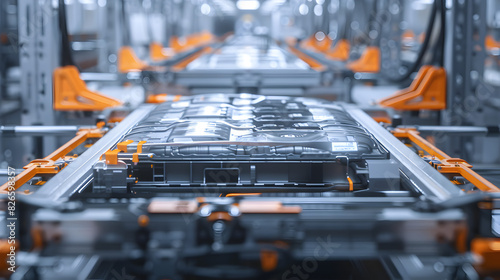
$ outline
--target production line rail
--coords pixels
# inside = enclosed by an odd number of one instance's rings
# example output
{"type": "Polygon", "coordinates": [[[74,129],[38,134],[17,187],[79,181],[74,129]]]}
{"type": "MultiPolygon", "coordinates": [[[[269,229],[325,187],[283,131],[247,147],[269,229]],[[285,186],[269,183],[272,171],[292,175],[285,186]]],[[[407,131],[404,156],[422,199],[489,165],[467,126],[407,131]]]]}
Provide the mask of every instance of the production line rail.
{"type": "MultiPolygon", "coordinates": [[[[58,275],[66,275],[68,279],[97,277],[103,271],[126,271],[127,275],[152,278],[233,278],[239,275],[249,278],[272,279],[295,274],[289,268],[302,263],[304,259],[315,260],[319,267],[333,267],[341,275],[347,275],[359,265],[365,266],[364,273],[375,273],[391,279],[445,278],[453,274],[476,275],[469,268],[476,261],[468,251],[485,257],[497,253],[488,246],[497,240],[498,189],[487,190],[469,177],[459,182],[456,177],[463,174],[456,170],[445,176],[441,174],[437,162],[425,160],[434,150],[421,146],[416,134],[402,135],[406,128],[385,129],[356,106],[310,98],[240,94],[212,94],[187,97],[157,105],[142,105],[109,131],[100,123],[100,140],[91,142],[89,148],[40,184],[29,187],[29,195],[23,194],[29,183],[18,187],[17,207],[26,221],[22,226],[18,276],[27,277],[35,270],[43,271],[42,279],[53,279],[58,275]],[[469,183],[473,184],[468,193],[462,189],[469,183]],[[435,270],[436,264],[445,265],[446,269],[435,270]],[[56,263],[68,264],[55,270],[56,263]]],[[[494,268],[489,262],[476,267],[479,272],[494,268]]],[[[330,270],[319,269],[313,273],[318,277],[327,276],[330,270]]]]}

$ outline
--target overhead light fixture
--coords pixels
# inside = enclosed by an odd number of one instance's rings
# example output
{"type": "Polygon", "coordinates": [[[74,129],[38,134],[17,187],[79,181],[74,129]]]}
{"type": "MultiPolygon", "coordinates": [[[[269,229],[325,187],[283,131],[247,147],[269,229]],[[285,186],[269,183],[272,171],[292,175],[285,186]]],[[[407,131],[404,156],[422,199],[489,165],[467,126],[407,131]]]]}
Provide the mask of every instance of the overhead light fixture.
{"type": "Polygon", "coordinates": [[[204,2],[201,6],[201,13],[204,15],[209,15],[211,11],[211,8],[209,4],[205,3],[204,2]]]}
{"type": "Polygon", "coordinates": [[[257,0],[238,0],[236,4],[237,8],[240,10],[257,10],[260,6],[260,2],[257,0]]]}

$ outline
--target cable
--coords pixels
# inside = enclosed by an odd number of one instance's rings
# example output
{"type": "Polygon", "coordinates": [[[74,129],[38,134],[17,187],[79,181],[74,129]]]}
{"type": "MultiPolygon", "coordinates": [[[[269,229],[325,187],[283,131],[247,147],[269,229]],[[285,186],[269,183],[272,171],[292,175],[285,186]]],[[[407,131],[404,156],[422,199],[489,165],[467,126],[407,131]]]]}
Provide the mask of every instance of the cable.
{"type": "Polygon", "coordinates": [[[416,71],[421,64],[426,53],[432,36],[432,32],[434,27],[435,21],[436,16],[438,8],[438,2],[440,1],[445,2],[441,0],[435,0],[433,4],[430,18],[427,26],[425,39],[419,51],[417,58],[414,63],[407,71],[405,74],[399,77],[395,78],[388,76],[384,77],[388,80],[392,82],[401,82],[406,80],[410,77],[412,73],[416,71]]]}
{"type": "Polygon", "coordinates": [[[441,48],[440,53],[440,57],[438,62],[441,67],[444,67],[444,60],[446,32],[446,1],[444,0],[440,0],[441,2],[441,34],[440,32],[441,39],[440,44],[441,48]]]}
{"type": "Polygon", "coordinates": [[[69,40],[69,36],[67,27],[66,8],[64,0],[58,0],[59,5],[58,22],[61,35],[61,66],[66,66],[71,65],[76,66],[76,65],[73,59],[72,52],[69,40]]]}
{"type": "Polygon", "coordinates": [[[124,46],[128,46],[131,45],[130,30],[130,25],[128,24],[127,17],[127,13],[126,0],[122,0],[121,3],[121,18],[123,30],[122,31],[123,39],[122,37],[123,42],[122,42],[124,46]]]}

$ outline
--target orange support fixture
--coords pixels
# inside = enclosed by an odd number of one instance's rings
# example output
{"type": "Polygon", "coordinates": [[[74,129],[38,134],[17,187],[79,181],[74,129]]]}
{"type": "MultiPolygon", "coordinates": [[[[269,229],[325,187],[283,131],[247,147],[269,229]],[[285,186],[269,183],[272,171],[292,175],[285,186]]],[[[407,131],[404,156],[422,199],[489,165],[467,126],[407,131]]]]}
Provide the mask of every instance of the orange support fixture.
{"type": "Polygon", "coordinates": [[[146,103],[162,103],[168,101],[176,102],[180,100],[181,100],[182,95],[170,95],[163,93],[161,94],[152,94],[147,97],[146,103]]]}
{"type": "Polygon", "coordinates": [[[318,51],[323,53],[327,51],[331,48],[332,42],[332,41],[329,36],[326,36],[325,34],[325,38],[321,41],[317,41],[316,39],[316,43],[314,46],[318,51]]]}
{"type": "Polygon", "coordinates": [[[346,65],[347,68],[354,72],[359,72],[378,73],[380,70],[380,65],[381,57],[379,48],[374,46],[368,46],[358,60],[351,62],[346,65]]]}
{"type": "MultiPolygon", "coordinates": [[[[44,158],[31,161],[28,165],[24,166],[25,170],[15,177],[14,189],[17,189],[26,183],[34,177],[38,175],[53,175],[57,173],[67,165],[64,165],[55,164],[55,162],[69,153],[88,139],[97,138],[101,138],[104,133],[100,128],[96,128],[94,129],[83,129],[77,132],[76,136],[52,153],[44,158]]],[[[0,187],[0,193],[5,193],[9,188],[9,184],[6,183],[0,187]]]]}
{"type": "Polygon", "coordinates": [[[452,158],[419,135],[419,132],[413,128],[398,128],[392,131],[394,137],[407,139],[426,152],[433,158],[439,160],[439,164],[432,163],[439,172],[445,174],[458,174],[482,191],[491,192],[500,192],[499,188],[475,172],[471,169],[472,165],[469,164],[464,160],[456,158],[452,158]]]}
{"type": "Polygon", "coordinates": [[[296,48],[292,46],[289,46],[290,51],[298,57],[305,62],[313,69],[317,71],[323,71],[327,68],[314,59],[307,55],[303,53],[299,50],[296,48]]]}
{"type": "Polygon", "coordinates": [[[187,67],[187,65],[202,55],[210,52],[213,49],[210,47],[204,47],[204,48],[195,53],[191,55],[185,59],[172,66],[172,70],[175,71],[180,71],[187,67]]]}
{"type": "Polygon", "coordinates": [[[441,110],[446,108],[446,71],[442,67],[423,66],[418,73],[417,76],[408,88],[397,92],[393,95],[378,102],[380,105],[386,107],[391,107],[398,110],[420,110],[424,109],[431,110],[441,110]]]}
{"type": "Polygon", "coordinates": [[[476,255],[480,257],[480,260],[476,267],[479,271],[479,272],[486,273],[500,270],[500,238],[474,238],[471,242],[471,251],[476,255]]]}
{"type": "Polygon", "coordinates": [[[170,47],[177,53],[183,52],[198,46],[206,45],[213,41],[214,41],[214,35],[207,31],[203,31],[199,33],[194,33],[180,38],[177,36],[170,36],[170,47]]]}
{"type": "Polygon", "coordinates": [[[137,57],[132,47],[128,46],[123,46],[125,47],[121,47],[118,53],[118,70],[120,73],[135,72],[141,71],[148,67],[148,65],[137,57]]]}
{"type": "Polygon", "coordinates": [[[71,110],[94,111],[99,111],[109,107],[117,106],[121,104],[121,102],[115,99],[101,95],[101,94],[88,90],[84,81],[80,79],[78,69],[74,66],[64,66],[54,70],[53,77],[53,108],[56,110],[60,110],[64,111],[71,110]]]}
{"type": "Polygon", "coordinates": [[[287,45],[290,45],[295,46],[297,43],[297,38],[290,36],[289,36],[284,39],[286,40],[284,40],[287,45]]]}
{"type": "Polygon", "coordinates": [[[177,53],[182,51],[185,46],[185,40],[183,40],[176,36],[171,36],[169,41],[170,43],[170,47],[177,53]]]}
{"type": "Polygon", "coordinates": [[[147,97],[146,103],[162,103],[166,101],[167,99],[168,94],[152,94],[147,97]]]}
{"type": "Polygon", "coordinates": [[[159,61],[167,59],[171,57],[175,54],[173,51],[168,51],[168,49],[164,49],[161,43],[156,42],[152,42],[154,43],[151,43],[149,48],[151,60],[155,61],[159,61]]]}
{"type": "Polygon", "coordinates": [[[414,30],[407,29],[402,35],[402,39],[407,40],[411,40],[415,39],[416,36],[414,32],[412,31],[414,30]]]}
{"type": "Polygon", "coordinates": [[[262,194],[260,193],[229,193],[225,195],[225,197],[229,197],[246,196],[257,196],[262,194]]]}
{"type": "Polygon", "coordinates": [[[9,40],[9,38],[7,34],[5,33],[1,33],[0,36],[0,43],[5,45],[8,44],[9,40]]]}
{"type": "Polygon", "coordinates": [[[19,244],[18,246],[19,239],[10,239],[11,240],[15,240],[16,244],[11,244],[9,243],[9,239],[6,238],[4,239],[0,239],[0,255],[1,253],[0,261],[0,277],[4,277],[9,278],[8,276],[12,274],[12,272],[8,270],[10,266],[8,262],[9,261],[9,257],[8,255],[11,251],[11,247],[15,247],[16,255],[18,250],[19,244]]]}
{"type": "Polygon", "coordinates": [[[345,39],[340,39],[335,45],[333,49],[326,53],[327,57],[333,60],[345,61],[350,58],[349,57],[350,49],[350,45],[349,41],[345,39]]]}
{"type": "Polygon", "coordinates": [[[266,272],[274,270],[277,267],[279,258],[277,252],[272,250],[266,250],[264,249],[260,251],[261,267],[262,271],[266,272]]]}
{"type": "Polygon", "coordinates": [[[485,38],[485,46],[487,50],[498,49],[500,48],[500,42],[496,41],[492,35],[487,35],[485,38]]]}
{"type": "Polygon", "coordinates": [[[188,36],[180,38],[176,36],[172,36],[170,39],[170,47],[177,53],[179,53],[188,50],[193,47],[194,47],[195,41],[195,40],[192,36],[188,36]]]}
{"type": "Polygon", "coordinates": [[[314,34],[309,37],[305,39],[300,42],[300,47],[305,49],[309,49],[313,48],[314,44],[314,40],[315,40],[314,34]]]}
{"type": "Polygon", "coordinates": [[[214,35],[207,31],[202,31],[199,36],[200,36],[200,43],[204,44],[209,43],[214,40],[214,35]]]}

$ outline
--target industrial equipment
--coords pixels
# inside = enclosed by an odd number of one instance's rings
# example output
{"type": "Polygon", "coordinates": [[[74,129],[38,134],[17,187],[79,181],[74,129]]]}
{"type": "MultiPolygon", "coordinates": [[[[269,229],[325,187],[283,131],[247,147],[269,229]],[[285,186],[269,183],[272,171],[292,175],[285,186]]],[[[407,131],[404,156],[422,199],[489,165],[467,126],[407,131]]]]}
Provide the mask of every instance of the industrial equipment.
{"type": "Polygon", "coordinates": [[[499,53],[500,1],[446,0],[211,0],[189,1],[165,0],[98,0],[48,1],[0,0],[0,255],[0,279],[187,279],[495,279],[500,277],[500,151],[499,53]]]}

